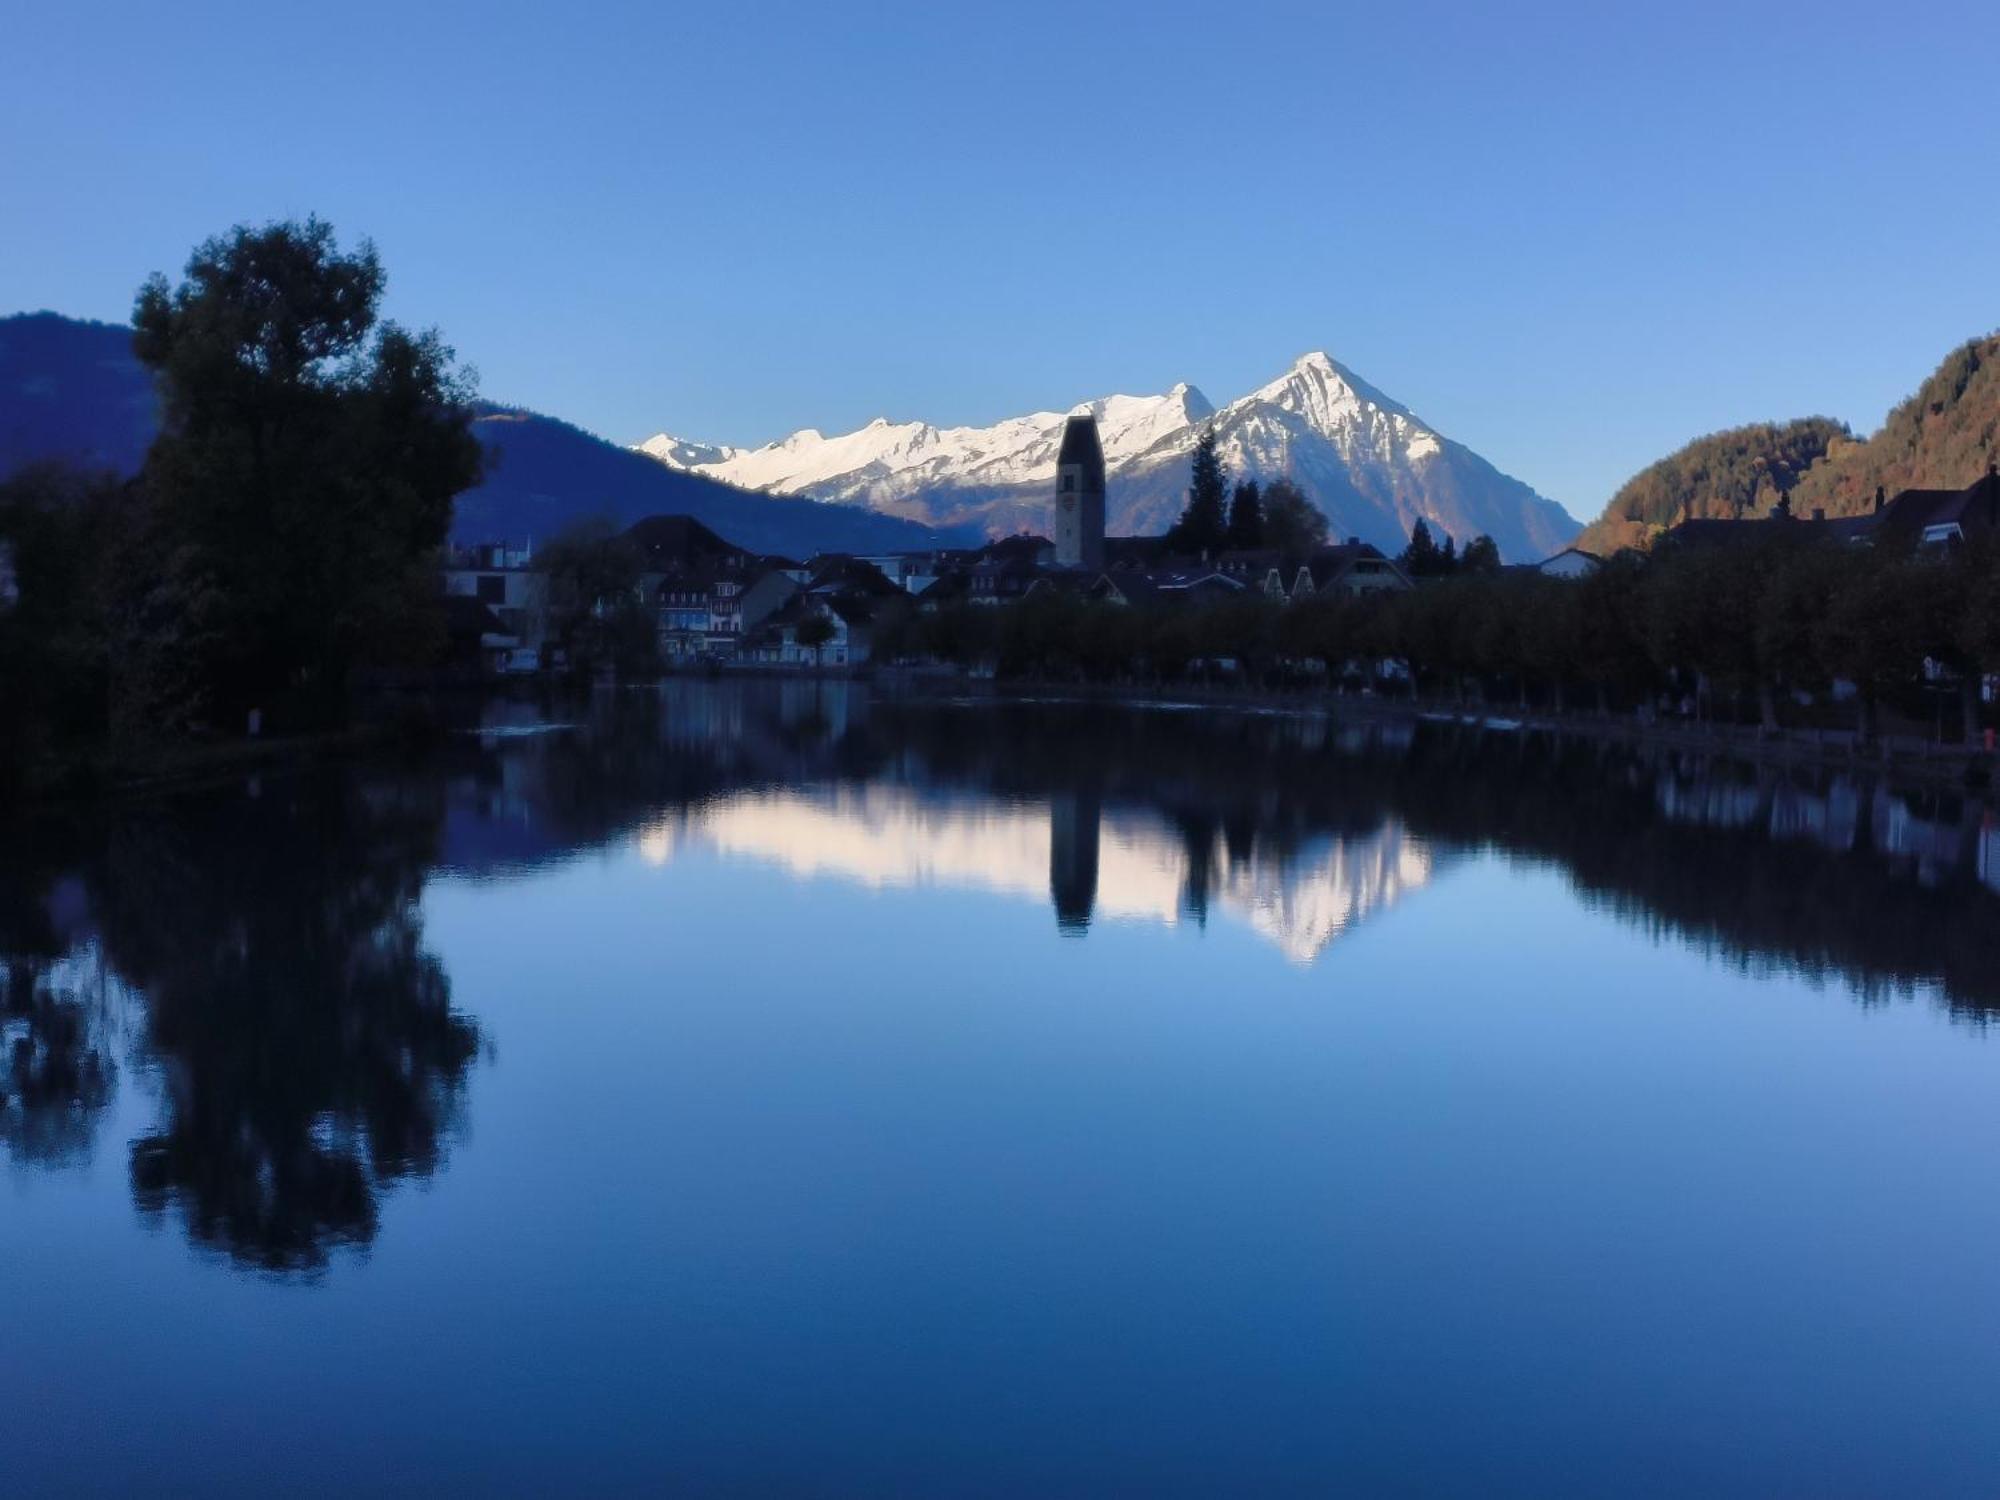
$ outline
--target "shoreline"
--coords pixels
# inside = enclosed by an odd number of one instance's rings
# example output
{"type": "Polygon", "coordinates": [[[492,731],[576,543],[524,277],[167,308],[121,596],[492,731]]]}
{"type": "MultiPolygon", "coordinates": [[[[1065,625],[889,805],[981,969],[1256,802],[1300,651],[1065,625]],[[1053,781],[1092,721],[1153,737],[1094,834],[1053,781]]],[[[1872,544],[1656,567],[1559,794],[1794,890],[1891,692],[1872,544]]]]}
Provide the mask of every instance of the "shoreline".
{"type": "MultiPolygon", "coordinates": [[[[1767,734],[1754,725],[1645,721],[1632,714],[1562,713],[1366,695],[1189,685],[1150,688],[1026,680],[997,681],[939,673],[881,669],[856,673],[766,671],[709,675],[711,682],[833,680],[906,701],[1097,705],[1166,711],[1193,710],[1372,723],[1442,724],[1489,734],[1543,735],[1715,756],[1750,765],[1852,771],[1930,785],[1994,801],[1996,756],[1976,747],[1888,734],[1863,747],[1853,731],[1793,729],[1767,734]]],[[[0,799],[0,813],[29,814],[185,791],[256,771],[297,772],[318,764],[368,756],[428,738],[408,724],[386,719],[318,733],[170,745],[139,753],[90,752],[45,779],[27,782],[0,799]]],[[[642,688],[687,681],[691,674],[670,673],[620,686],[642,688]]],[[[520,696],[503,688],[473,694],[481,699],[520,696]]]]}
{"type": "Polygon", "coordinates": [[[321,733],[168,745],[149,752],[110,753],[97,748],[56,769],[54,775],[24,783],[0,799],[0,812],[32,814],[116,803],[126,799],[193,790],[252,771],[294,772],[325,762],[352,758],[393,746],[405,737],[394,724],[365,724],[321,733]]]}
{"type": "Polygon", "coordinates": [[[950,690],[937,678],[924,678],[903,689],[912,697],[988,698],[994,701],[1112,704],[1141,708],[1217,710],[1302,717],[1315,716],[1382,722],[1441,723],[1493,733],[1542,734],[1718,755],[1752,764],[1851,770],[1945,784],[1971,795],[1990,796],[1996,757],[1979,747],[1891,735],[1881,736],[1864,747],[1853,731],[1796,729],[1765,733],[1754,725],[1644,721],[1631,714],[1564,713],[1361,695],[1298,693],[1197,686],[1153,689],[1026,681],[961,681],[950,690]]]}

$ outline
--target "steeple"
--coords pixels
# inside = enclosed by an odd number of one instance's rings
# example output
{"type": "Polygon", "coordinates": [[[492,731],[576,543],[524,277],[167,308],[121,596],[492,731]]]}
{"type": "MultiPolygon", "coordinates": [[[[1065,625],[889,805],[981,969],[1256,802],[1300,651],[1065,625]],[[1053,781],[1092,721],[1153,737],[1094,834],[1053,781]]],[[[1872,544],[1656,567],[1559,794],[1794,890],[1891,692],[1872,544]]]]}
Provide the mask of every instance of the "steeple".
{"type": "Polygon", "coordinates": [[[1054,536],[1057,566],[1101,569],[1104,559],[1106,468],[1096,420],[1087,414],[1067,418],[1057,460],[1054,536]]]}

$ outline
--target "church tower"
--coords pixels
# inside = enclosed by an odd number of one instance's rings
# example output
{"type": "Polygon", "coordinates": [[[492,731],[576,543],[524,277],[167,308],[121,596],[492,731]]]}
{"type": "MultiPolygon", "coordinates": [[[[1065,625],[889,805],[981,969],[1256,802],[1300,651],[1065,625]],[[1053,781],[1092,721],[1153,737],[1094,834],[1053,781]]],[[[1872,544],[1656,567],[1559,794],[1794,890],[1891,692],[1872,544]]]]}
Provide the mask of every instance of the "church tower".
{"type": "Polygon", "coordinates": [[[1095,417],[1084,415],[1067,418],[1057,461],[1054,540],[1057,566],[1100,569],[1104,564],[1106,469],[1095,417]]]}

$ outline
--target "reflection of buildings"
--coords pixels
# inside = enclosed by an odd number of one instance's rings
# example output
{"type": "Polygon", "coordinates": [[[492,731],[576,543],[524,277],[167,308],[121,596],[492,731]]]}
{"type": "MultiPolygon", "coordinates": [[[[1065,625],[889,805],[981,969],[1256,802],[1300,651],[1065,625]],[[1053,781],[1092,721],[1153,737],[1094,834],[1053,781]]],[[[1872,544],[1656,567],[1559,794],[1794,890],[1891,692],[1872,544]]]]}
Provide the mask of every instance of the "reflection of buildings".
{"type": "Polygon", "coordinates": [[[1302,963],[1312,960],[1341,934],[1429,881],[1435,869],[1429,848],[1392,820],[1362,835],[1321,835],[1285,853],[1259,845],[1233,854],[1220,836],[1194,840],[1163,818],[1143,810],[1101,811],[1096,795],[1066,792],[1047,803],[1007,803],[974,796],[922,795],[905,788],[877,784],[864,789],[832,787],[761,790],[726,797],[658,820],[640,836],[641,852],[661,864],[689,846],[776,865],[802,878],[834,876],[878,887],[961,886],[1053,902],[1060,925],[1078,930],[1095,917],[1177,924],[1190,910],[1188,891],[1207,871],[1209,909],[1234,918],[1302,963]]]}
{"type": "Polygon", "coordinates": [[[1944,798],[1928,810],[1917,806],[1918,798],[1840,774],[1819,785],[1809,785],[1775,773],[1760,778],[1707,775],[1691,778],[1662,773],[1655,785],[1655,804],[1668,820],[1706,827],[1756,832],[1778,842],[1801,841],[1841,855],[1867,849],[1911,863],[1921,884],[1933,884],[1958,871],[1971,871],[1988,886],[2000,891],[2000,838],[1983,803],[1970,798],[1944,798]]]}

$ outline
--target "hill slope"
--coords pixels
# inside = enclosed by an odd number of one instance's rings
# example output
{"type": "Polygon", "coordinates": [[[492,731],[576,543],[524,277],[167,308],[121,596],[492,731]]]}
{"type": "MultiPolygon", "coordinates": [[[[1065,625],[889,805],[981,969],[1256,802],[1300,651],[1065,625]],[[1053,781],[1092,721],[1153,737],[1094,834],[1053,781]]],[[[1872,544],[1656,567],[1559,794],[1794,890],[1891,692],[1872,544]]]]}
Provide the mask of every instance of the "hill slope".
{"type": "Polygon", "coordinates": [[[1891,496],[1905,488],[1960,488],[1974,483],[2000,455],[2000,332],[1971,341],[1953,351],[1915,393],[1889,413],[1882,428],[1869,441],[1836,451],[1804,477],[1795,496],[1795,508],[1823,507],[1830,515],[1857,514],[1871,507],[1878,484],[1891,496]]]}
{"type": "Polygon", "coordinates": [[[754,494],[699,475],[678,472],[561,421],[524,410],[483,406],[474,428],[488,451],[489,472],[482,484],[458,497],[453,532],[458,540],[545,538],[579,516],[605,514],[626,525],[653,514],[690,514],[733,543],[754,552],[801,556],[823,550],[859,551],[921,548],[966,540],[962,535],[849,506],[754,494]]]}
{"type": "Polygon", "coordinates": [[[128,474],[138,469],[156,426],[156,402],[149,376],[132,353],[130,327],[69,319],[48,311],[0,318],[0,476],[32,462],[56,460],[81,468],[128,474]]]}
{"type": "MultiPolygon", "coordinates": [[[[865,550],[936,545],[934,530],[859,509],[768,497],[669,469],[565,423],[524,410],[482,406],[475,429],[487,448],[489,472],[483,484],[459,497],[452,532],[457,541],[547,536],[578,516],[608,514],[627,524],[646,515],[677,512],[692,514],[735,543],[756,551],[805,555],[820,550],[865,550]]],[[[0,478],[34,462],[55,461],[128,475],[138,471],[157,425],[157,408],[150,377],[132,353],[130,328],[36,313],[0,318],[0,478]]]]}
{"type": "MultiPolygon", "coordinates": [[[[1184,505],[1190,454],[1204,427],[1214,426],[1220,454],[1232,478],[1289,476],[1327,513],[1332,530],[1399,550],[1418,517],[1462,539],[1490,533],[1510,559],[1540,558],[1568,543],[1579,527],[1565,510],[1442,435],[1322,352],[1302,356],[1278,379],[1217,411],[1197,389],[1183,383],[1158,396],[1110,396],[1071,409],[1097,416],[1108,464],[1108,522],[1112,532],[1163,532],[1184,505]]],[[[830,437],[810,428],[757,449],[727,448],[659,434],[640,446],[664,465],[774,492],[840,500],[935,523],[973,523],[994,534],[1048,526],[1049,485],[1066,412],[1042,411],[981,428],[945,428],[879,419],[854,432],[830,437]]]]}
{"type": "Polygon", "coordinates": [[[1701,437],[1646,468],[1620,488],[1601,515],[1580,536],[1576,545],[1603,556],[1625,547],[1647,547],[1657,533],[1684,520],[1698,518],[1732,519],[1771,512],[1781,496],[1791,494],[1794,513],[1809,513],[1798,494],[1803,478],[1834,448],[1851,444],[1852,434],[1842,422],[1814,416],[1780,424],[1754,424],[1701,437]]]}

